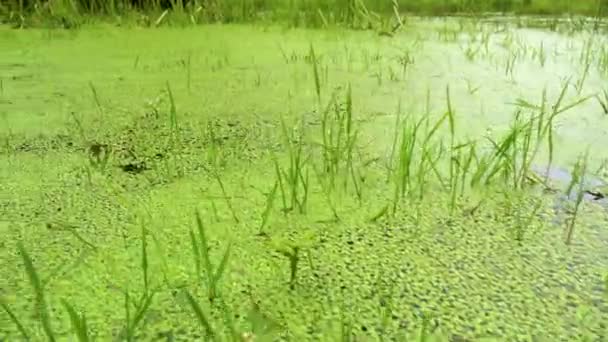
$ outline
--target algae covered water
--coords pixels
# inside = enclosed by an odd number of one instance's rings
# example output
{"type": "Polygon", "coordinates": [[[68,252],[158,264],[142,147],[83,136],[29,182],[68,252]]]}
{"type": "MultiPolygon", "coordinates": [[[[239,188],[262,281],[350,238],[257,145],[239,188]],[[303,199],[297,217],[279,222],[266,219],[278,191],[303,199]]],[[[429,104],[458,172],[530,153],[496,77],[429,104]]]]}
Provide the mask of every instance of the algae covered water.
{"type": "Polygon", "coordinates": [[[44,316],[57,339],[70,339],[77,330],[66,306],[86,315],[88,334],[97,339],[190,340],[203,338],[273,340],[419,340],[426,332],[442,340],[601,341],[608,338],[608,230],[603,173],[608,143],[607,93],[608,59],[605,36],[567,22],[553,30],[519,27],[513,21],[485,22],[475,19],[411,19],[391,37],[371,31],[286,29],[273,25],[208,25],[199,27],[145,29],[97,25],[74,30],[0,29],[0,141],[0,274],[0,339],[44,339],[44,316]],[[586,181],[584,202],[576,209],[564,195],[577,159],[588,150],[586,181]],[[548,164],[555,191],[537,191],[526,182],[533,172],[543,177],[548,164]],[[33,289],[35,273],[42,286],[33,289]]]}

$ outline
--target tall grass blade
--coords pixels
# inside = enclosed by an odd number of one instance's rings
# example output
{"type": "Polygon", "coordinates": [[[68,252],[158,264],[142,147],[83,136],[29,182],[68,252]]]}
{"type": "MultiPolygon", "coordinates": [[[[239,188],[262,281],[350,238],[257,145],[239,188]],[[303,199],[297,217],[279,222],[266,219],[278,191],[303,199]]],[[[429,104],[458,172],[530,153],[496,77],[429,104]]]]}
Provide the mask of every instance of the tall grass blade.
{"type": "MultiPolygon", "coordinates": [[[[232,243],[229,243],[225,251],[221,261],[213,276],[213,287],[214,291],[216,291],[217,283],[218,285],[219,281],[224,273],[228,264],[229,259],[232,246],[232,243]]],[[[214,292],[214,296],[215,298],[215,294],[214,292]]]]}
{"type": "Polygon", "coordinates": [[[589,149],[587,149],[584,156],[580,157],[575,166],[573,173],[576,173],[573,177],[573,184],[575,176],[578,184],[578,190],[577,195],[575,201],[575,205],[574,210],[570,219],[568,223],[566,235],[566,244],[570,245],[572,241],[576,221],[581,204],[582,204],[585,193],[585,179],[587,171],[588,158],[589,154],[589,149]]]}
{"type": "Polygon", "coordinates": [[[27,275],[34,290],[36,300],[37,312],[41,321],[43,329],[49,341],[53,342],[56,341],[55,335],[50,320],[50,315],[44,294],[44,290],[32,260],[30,256],[25,249],[22,242],[18,242],[17,247],[22,257],[27,275]]]}
{"type": "Polygon", "coordinates": [[[262,214],[262,219],[259,230],[260,232],[261,233],[266,225],[270,216],[270,214],[274,205],[274,202],[276,195],[277,190],[279,186],[279,181],[277,180],[274,184],[272,189],[270,192],[267,196],[266,201],[266,205],[263,213],[262,214]]]}
{"type": "Polygon", "coordinates": [[[312,44],[311,42],[309,50],[311,61],[312,61],[313,71],[315,89],[315,93],[317,96],[317,100],[319,108],[321,107],[321,88],[320,77],[318,67],[318,63],[314,48],[312,44]]]}
{"type": "Polygon", "coordinates": [[[220,186],[221,191],[229,209],[235,222],[238,224],[240,221],[232,204],[232,202],[231,197],[229,197],[219,174],[220,173],[216,171],[218,170],[214,170],[213,173],[220,186]]]}
{"type": "Polygon", "coordinates": [[[4,310],[6,312],[10,319],[15,325],[19,331],[24,340],[25,340],[29,341],[30,339],[29,335],[26,330],[24,326],[17,317],[7,304],[2,300],[0,300],[0,305],[4,310]]]}
{"type": "Polygon", "coordinates": [[[136,330],[140,324],[143,320],[151,305],[156,292],[152,292],[148,294],[143,293],[140,299],[135,306],[136,310],[134,316],[131,316],[130,308],[130,298],[129,293],[127,290],[125,293],[125,301],[127,322],[126,337],[127,341],[133,341],[135,337],[136,330]]]}
{"type": "Polygon", "coordinates": [[[101,116],[104,114],[103,109],[103,108],[99,99],[99,97],[96,89],[92,82],[90,80],[89,84],[93,97],[94,100],[97,107],[98,111],[101,116]]]}
{"type": "Polygon", "coordinates": [[[73,330],[75,331],[79,342],[86,342],[90,341],[88,330],[87,322],[85,314],[79,315],[73,307],[66,301],[62,299],[62,303],[69,315],[73,330]]]}
{"type": "Polygon", "coordinates": [[[191,243],[193,254],[195,265],[196,275],[197,279],[202,273],[201,262],[201,253],[197,239],[193,231],[191,229],[189,233],[190,235],[191,243]]]}
{"type": "Polygon", "coordinates": [[[144,289],[144,294],[148,295],[149,291],[149,280],[148,265],[149,267],[148,258],[147,244],[146,231],[145,227],[142,222],[141,233],[141,254],[142,252],[141,261],[141,266],[143,275],[144,289]]]}
{"type": "MultiPolygon", "coordinates": [[[[198,231],[199,246],[200,256],[203,262],[203,267],[204,267],[210,281],[213,275],[213,270],[209,255],[209,249],[208,242],[205,231],[200,214],[197,210],[196,213],[196,223],[198,231]]],[[[209,282],[211,285],[211,281],[209,282]]]]}
{"type": "Polygon", "coordinates": [[[215,335],[214,330],[199,304],[192,296],[188,291],[185,291],[185,296],[193,310],[195,314],[198,321],[202,327],[208,340],[215,340],[215,335]]]}

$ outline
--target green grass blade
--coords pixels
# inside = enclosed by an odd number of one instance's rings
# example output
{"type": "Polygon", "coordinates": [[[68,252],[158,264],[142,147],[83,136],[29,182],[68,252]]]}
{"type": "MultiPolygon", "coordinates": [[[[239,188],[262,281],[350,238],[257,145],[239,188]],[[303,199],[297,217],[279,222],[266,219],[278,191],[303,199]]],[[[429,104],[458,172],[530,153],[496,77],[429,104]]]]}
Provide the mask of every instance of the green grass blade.
{"type": "Polygon", "coordinates": [[[194,261],[195,263],[196,275],[195,275],[197,279],[201,276],[202,272],[201,265],[201,253],[199,248],[199,244],[195,234],[191,229],[189,233],[190,237],[193,255],[194,261]]]}
{"type": "Polygon", "coordinates": [[[277,176],[277,180],[281,191],[283,208],[283,212],[286,213],[289,209],[287,203],[287,196],[283,182],[283,179],[281,170],[278,161],[275,156],[275,158],[273,158],[275,168],[275,172],[277,176]]]}
{"type": "Polygon", "coordinates": [[[215,335],[214,330],[212,326],[198,303],[192,296],[188,291],[185,291],[185,295],[196,316],[197,319],[204,330],[205,334],[209,339],[214,340],[215,335]]]}
{"type": "Polygon", "coordinates": [[[147,244],[146,231],[145,227],[142,222],[141,233],[141,251],[142,255],[141,258],[141,264],[143,275],[144,289],[144,293],[147,294],[149,293],[149,280],[148,265],[149,267],[148,259],[147,244]]]}
{"type": "Polygon", "coordinates": [[[25,340],[29,341],[30,339],[29,335],[27,331],[23,325],[14,313],[6,303],[2,300],[0,300],[0,304],[9,317],[10,319],[15,325],[21,334],[24,340],[25,340]]]}
{"type": "Polygon", "coordinates": [[[214,170],[213,173],[219,185],[228,207],[230,211],[235,222],[238,224],[240,221],[232,204],[232,203],[231,199],[226,190],[223,182],[217,170],[214,170]]]}
{"type": "Polygon", "coordinates": [[[124,297],[125,319],[125,324],[124,333],[125,331],[127,341],[131,341],[132,337],[131,318],[130,297],[129,292],[127,289],[124,293],[124,297]]]}
{"type": "Polygon", "coordinates": [[[224,323],[233,342],[237,342],[242,341],[241,337],[239,336],[234,318],[234,313],[230,309],[226,302],[220,299],[219,303],[221,307],[224,318],[224,323]]]}
{"type": "Polygon", "coordinates": [[[196,222],[199,235],[200,243],[200,249],[203,265],[211,283],[213,273],[213,269],[211,263],[209,255],[209,251],[208,242],[205,232],[204,226],[199,212],[196,210],[196,222]]]}
{"type": "Polygon", "coordinates": [[[213,277],[213,287],[215,288],[225,271],[228,264],[232,246],[232,243],[229,243],[228,246],[225,251],[221,261],[216,270],[213,277]]]}
{"type": "Polygon", "coordinates": [[[272,189],[267,197],[266,201],[266,205],[263,213],[262,214],[262,221],[260,226],[259,231],[262,232],[267,223],[270,216],[270,214],[274,205],[274,202],[279,184],[278,179],[274,184],[272,189]]]}
{"type": "Polygon", "coordinates": [[[81,317],[72,306],[66,301],[62,299],[62,303],[68,313],[73,329],[76,333],[79,342],[87,342],[90,340],[88,332],[86,317],[84,314],[81,317]]]}
{"type": "Polygon", "coordinates": [[[149,294],[143,294],[142,297],[143,300],[140,302],[137,308],[136,314],[133,318],[132,322],[130,323],[131,331],[131,335],[132,337],[137,327],[143,320],[151,305],[156,292],[152,292],[149,294]]]}
{"type": "Polygon", "coordinates": [[[27,274],[34,291],[36,298],[36,303],[43,329],[48,339],[52,342],[56,341],[50,320],[50,316],[47,305],[45,301],[44,292],[41,282],[31,258],[23,246],[22,242],[18,242],[17,246],[22,257],[27,274]]]}
{"type": "Polygon", "coordinates": [[[315,87],[315,92],[317,96],[317,100],[320,108],[321,98],[321,89],[320,78],[318,68],[318,63],[316,55],[312,43],[310,45],[309,51],[312,62],[313,68],[314,83],[315,87]]]}

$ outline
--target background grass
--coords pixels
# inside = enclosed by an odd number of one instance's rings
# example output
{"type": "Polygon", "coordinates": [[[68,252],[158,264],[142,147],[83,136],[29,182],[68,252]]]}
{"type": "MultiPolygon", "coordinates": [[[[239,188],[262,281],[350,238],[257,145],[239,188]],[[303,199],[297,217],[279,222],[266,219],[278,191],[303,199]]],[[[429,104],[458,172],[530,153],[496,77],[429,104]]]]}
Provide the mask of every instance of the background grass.
{"type": "Polygon", "coordinates": [[[309,0],[294,1],[274,0],[80,0],[2,0],[0,9],[0,13],[5,21],[33,26],[54,24],[70,27],[89,21],[103,19],[116,23],[135,22],[145,25],[158,25],[164,21],[181,25],[214,22],[247,22],[264,20],[281,21],[296,26],[319,26],[338,23],[354,27],[358,27],[367,25],[383,16],[392,16],[396,11],[422,15],[479,14],[486,12],[512,12],[518,14],[531,14],[550,15],[573,14],[601,17],[607,14],[608,0],[493,0],[489,1],[477,0],[421,0],[417,1],[403,0],[309,0]],[[171,19],[167,19],[164,10],[172,10],[171,19]]]}

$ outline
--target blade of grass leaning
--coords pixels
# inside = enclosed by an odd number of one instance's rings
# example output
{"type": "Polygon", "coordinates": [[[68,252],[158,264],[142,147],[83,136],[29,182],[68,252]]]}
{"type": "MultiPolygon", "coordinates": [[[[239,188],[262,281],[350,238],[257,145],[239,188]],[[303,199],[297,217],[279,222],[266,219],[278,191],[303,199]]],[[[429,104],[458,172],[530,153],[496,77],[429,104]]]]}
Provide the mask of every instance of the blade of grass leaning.
{"type": "Polygon", "coordinates": [[[313,170],[315,173],[318,181],[325,195],[328,204],[332,212],[333,216],[335,222],[340,222],[341,220],[337,212],[336,206],[332,200],[332,193],[330,188],[328,184],[328,180],[324,176],[322,172],[317,169],[313,162],[313,170]]]}
{"type": "Polygon", "coordinates": [[[24,340],[29,341],[30,339],[29,335],[25,327],[10,308],[4,301],[0,299],[0,305],[4,310],[7,314],[12,322],[16,326],[24,340]]]}
{"type": "Polygon", "coordinates": [[[167,261],[167,259],[165,256],[164,249],[160,241],[156,235],[153,231],[148,231],[148,233],[151,237],[157,252],[156,254],[160,259],[161,268],[163,277],[165,284],[169,284],[170,282],[168,278],[169,268],[167,261]]]}
{"type": "Polygon", "coordinates": [[[220,298],[219,303],[222,310],[224,323],[231,340],[236,342],[240,340],[239,334],[237,330],[236,323],[234,319],[235,315],[230,309],[228,305],[224,300],[220,298]]]}
{"type": "Polygon", "coordinates": [[[193,255],[195,265],[196,277],[198,279],[202,273],[201,262],[201,251],[200,251],[198,242],[196,237],[194,231],[190,230],[189,234],[190,236],[193,255]]]}
{"type": "Polygon", "coordinates": [[[178,124],[177,111],[173,94],[169,82],[167,82],[166,87],[170,103],[169,120],[170,122],[171,140],[170,139],[173,157],[175,161],[175,166],[177,170],[177,174],[178,178],[184,177],[184,171],[182,167],[181,160],[181,142],[179,128],[178,124]]]}
{"type": "Polygon", "coordinates": [[[302,185],[303,191],[302,198],[299,202],[299,207],[300,213],[301,213],[305,214],[307,210],[307,206],[309,191],[309,168],[306,168],[306,172],[305,175],[301,173],[301,169],[299,169],[300,181],[302,185]]]}
{"type": "Polygon", "coordinates": [[[213,275],[213,270],[209,254],[209,249],[208,242],[205,231],[200,214],[197,210],[196,213],[196,222],[198,233],[199,252],[203,262],[203,266],[208,277],[209,283],[210,285],[213,275]]]}
{"type": "Polygon", "coordinates": [[[91,90],[93,97],[94,100],[100,116],[103,116],[104,113],[103,108],[99,99],[99,97],[97,91],[95,87],[91,81],[89,81],[89,86],[91,90]]]}
{"type": "Polygon", "coordinates": [[[575,206],[571,217],[568,223],[566,235],[566,244],[570,245],[572,241],[575,225],[579,210],[582,203],[585,192],[584,186],[587,169],[589,151],[589,147],[585,152],[584,156],[580,157],[575,166],[575,172],[577,172],[578,192],[575,201],[575,206]]]}
{"type": "Polygon", "coordinates": [[[197,242],[194,234],[190,234],[193,241],[193,248],[194,252],[199,254],[202,259],[208,283],[208,296],[210,301],[213,301],[217,296],[217,285],[225,271],[231,251],[232,243],[229,243],[220,262],[217,269],[214,271],[210,258],[208,243],[201,217],[199,212],[197,210],[196,215],[197,230],[198,229],[200,245],[197,249],[194,246],[197,242]]]}
{"type": "Polygon", "coordinates": [[[262,218],[259,230],[260,233],[262,233],[267,223],[270,216],[270,214],[274,205],[274,202],[276,195],[277,190],[279,185],[279,181],[277,180],[274,184],[272,189],[266,198],[266,205],[264,210],[262,214],[262,218]]]}
{"type": "Polygon", "coordinates": [[[213,297],[214,299],[217,295],[217,285],[221,279],[227,267],[231,251],[232,245],[232,243],[229,243],[217,268],[213,275],[212,281],[213,281],[212,285],[213,293],[213,297]]]}
{"type": "MultiPolygon", "coordinates": [[[[143,322],[144,318],[148,311],[153,301],[156,292],[153,291],[148,294],[142,293],[139,301],[137,302],[135,314],[131,320],[130,310],[127,323],[127,340],[132,342],[135,338],[135,334],[138,327],[143,322]]],[[[129,306],[128,302],[129,296],[128,292],[126,292],[126,306],[129,306]]]]}
{"type": "Polygon", "coordinates": [[[123,329],[123,333],[120,335],[126,335],[127,342],[131,340],[131,309],[130,304],[131,306],[131,301],[128,289],[124,291],[123,295],[124,299],[125,321],[125,325],[123,329]]]}
{"type": "Polygon", "coordinates": [[[142,252],[141,261],[141,266],[143,275],[144,289],[144,294],[148,295],[149,291],[149,278],[148,265],[149,267],[148,258],[146,230],[144,224],[142,222],[141,227],[141,254],[142,252]]]}
{"type": "Polygon", "coordinates": [[[187,57],[186,64],[186,78],[187,88],[188,92],[191,92],[191,62],[192,52],[189,52],[187,57]]]}
{"type": "Polygon", "coordinates": [[[219,185],[222,192],[224,198],[230,211],[235,222],[237,225],[240,221],[232,204],[232,202],[231,197],[229,197],[219,174],[220,173],[216,171],[218,170],[213,170],[212,172],[219,185]]]}
{"type": "Polygon", "coordinates": [[[87,323],[86,316],[85,314],[79,315],[76,311],[73,306],[72,306],[66,301],[62,299],[62,304],[68,313],[72,327],[75,332],[79,342],[86,342],[90,341],[87,323]]]}
{"type": "Polygon", "coordinates": [[[53,342],[56,341],[55,335],[50,320],[50,313],[45,299],[44,292],[40,279],[30,256],[25,249],[22,242],[18,242],[17,247],[22,257],[27,275],[34,290],[36,301],[37,313],[42,324],[43,330],[49,341],[53,342]]]}
{"type": "Polygon", "coordinates": [[[380,209],[377,213],[368,220],[370,222],[375,222],[377,221],[384,216],[385,216],[390,206],[386,205],[380,209]]]}
{"type": "Polygon", "coordinates": [[[285,215],[290,209],[287,204],[287,196],[284,185],[283,184],[283,179],[281,170],[278,161],[276,157],[274,157],[273,160],[275,168],[275,172],[277,177],[278,185],[279,183],[279,188],[281,191],[281,195],[283,207],[282,211],[285,215]]]}
{"type": "Polygon", "coordinates": [[[185,290],[185,296],[194,312],[199,323],[203,329],[206,336],[208,340],[215,340],[215,335],[214,330],[199,304],[189,292],[185,290]]]}
{"type": "Polygon", "coordinates": [[[77,232],[77,226],[57,221],[55,222],[47,222],[46,227],[50,230],[63,231],[67,231],[77,239],[95,251],[98,250],[97,246],[90,242],[77,232]]]}
{"type": "Polygon", "coordinates": [[[399,136],[399,128],[401,125],[401,99],[399,99],[397,110],[395,117],[395,125],[394,123],[395,130],[393,134],[393,137],[389,156],[388,161],[387,175],[386,182],[388,183],[390,182],[393,170],[393,163],[395,156],[396,147],[399,136]]]}
{"type": "Polygon", "coordinates": [[[320,108],[321,106],[321,89],[320,78],[318,68],[318,63],[314,48],[311,42],[309,49],[309,53],[311,58],[313,68],[313,72],[315,91],[317,98],[318,107],[320,108]]]}
{"type": "Polygon", "coordinates": [[[458,165],[455,164],[460,158],[454,155],[456,153],[455,148],[455,125],[454,112],[451,100],[449,84],[446,87],[446,102],[447,110],[446,114],[448,118],[450,138],[450,185],[452,189],[451,203],[450,210],[453,210],[455,206],[456,191],[458,179],[458,165]]]}
{"type": "MultiPolygon", "coordinates": [[[[346,100],[345,98],[346,105],[346,109],[344,121],[346,126],[345,131],[347,141],[346,142],[346,169],[352,169],[352,164],[353,160],[352,151],[354,147],[357,135],[356,132],[353,132],[353,108],[352,91],[350,82],[347,87],[346,100]]],[[[346,192],[346,190],[349,178],[345,177],[344,184],[344,188],[346,192]]]]}
{"type": "Polygon", "coordinates": [[[468,144],[469,148],[464,164],[462,167],[463,169],[461,183],[461,190],[460,195],[463,196],[465,192],[465,188],[467,177],[469,173],[472,163],[476,156],[476,143],[474,142],[469,142],[468,144]]]}

